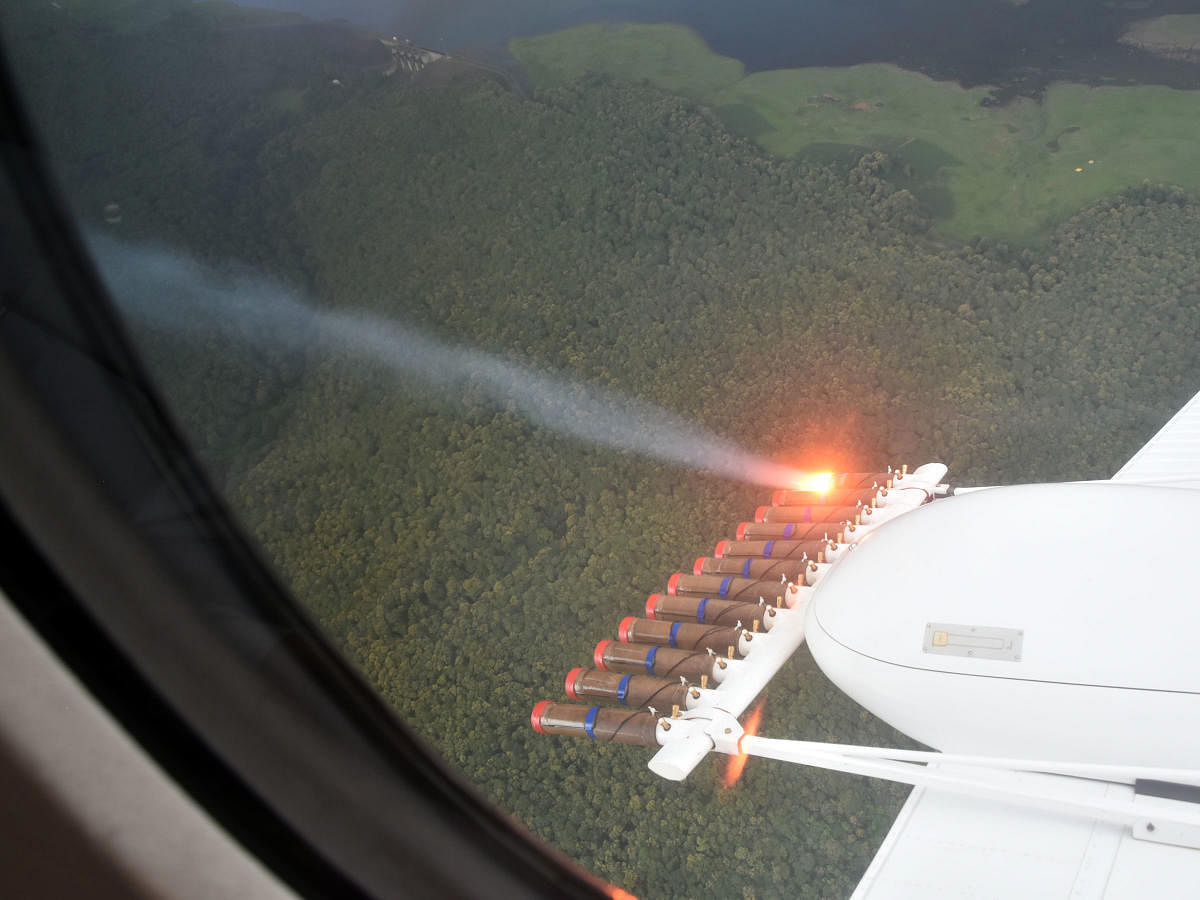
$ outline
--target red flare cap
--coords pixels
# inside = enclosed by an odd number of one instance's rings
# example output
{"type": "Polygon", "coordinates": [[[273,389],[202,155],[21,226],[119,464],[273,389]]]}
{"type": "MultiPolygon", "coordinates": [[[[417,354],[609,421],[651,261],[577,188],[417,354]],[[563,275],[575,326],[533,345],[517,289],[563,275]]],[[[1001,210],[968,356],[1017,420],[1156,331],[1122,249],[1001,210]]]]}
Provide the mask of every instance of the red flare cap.
{"type": "Polygon", "coordinates": [[[550,703],[550,701],[545,700],[536,704],[533,709],[531,715],[531,723],[534,730],[538,733],[545,734],[546,732],[542,726],[541,721],[542,716],[545,709],[550,703]]]}
{"type": "Polygon", "coordinates": [[[604,661],[604,654],[606,646],[612,641],[606,639],[600,641],[596,646],[593,656],[594,663],[597,668],[607,671],[607,667],[604,661]]]}
{"type": "Polygon", "coordinates": [[[678,583],[683,573],[675,573],[668,579],[667,586],[667,595],[676,596],[678,583]]]}
{"type": "Polygon", "coordinates": [[[581,667],[576,667],[567,674],[565,681],[565,692],[568,697],[573,700],[578,700],[575,684],[577,678],[579,674],[585,670],[581,667]]]}
{"type": "Polygon", "coordinates": [[[699,576],[703,574],[703,567],[708,558],[703,556],[696,559],[693,566],[693,575],[699,576]]]}
{"type": "Polygon", "coordinates": [[[637,619],[633,616],[628,616],[619,623],[618,632],[619,640],[624,643],[629,643],[631,640],[629,632],[632,625],[637,619]]]}
{"type": "Polygon", "coordinates": [[[772,506],[779,506],[783,505],[783,497],[784,491],[781,489],[772,493],[770,504],[772,506]]]}
{"type": "Polygon", "coordinates": [[[737,526],[735,537],[738,542],[745,541],[745,534],[746,528],[749,523],[743,522],[737,526]]]}
{"type": "Polygon", "coordinates": [[[761,506],[756,509],[754,519],[756,523],[765,523],[766,519],[766,514],[769,507],[765,506],[761,506]]]}
{"type": "Polygon", "coordinates": [[[718,558],[724,557],[727,547],[730,542],[727,540],[722,540],[715,545],[714,552],[714,556],[718,558]]]}
{"type": "Polygon", "coordinates": [[[651,593],[648,598],[645,605],[645,609],[646,617],[650,619],[656,619],[656,608],[658,601],[662,595],[659,593],[651,593]]]}

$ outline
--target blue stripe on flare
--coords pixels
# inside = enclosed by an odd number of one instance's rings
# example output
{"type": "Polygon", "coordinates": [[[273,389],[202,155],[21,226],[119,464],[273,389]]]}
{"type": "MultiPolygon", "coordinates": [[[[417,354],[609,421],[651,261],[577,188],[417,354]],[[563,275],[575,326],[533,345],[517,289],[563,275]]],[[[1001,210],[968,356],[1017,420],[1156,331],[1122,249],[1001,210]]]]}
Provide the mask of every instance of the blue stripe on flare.
{"type": "Polygon", "coordinates": [[[584,722],[584,730],[588,737],[595,741],[594,725],[599,711],[599,707],[591,707],[588,712],[584,722]]]}
{"type": "Polygon", "coordinates": [[[728,590],[732,581],[732,577],[725,577],[722,581],[720,588],[720,595],[723,599],[727,597],[728,590]]]}
{"type": "Polygon", "coordinates": [[[654,663],[658,647],[653,647],[646,653],[645,666],[648,674],[654,676],[654,663]]]}
{"type": "Polygon", "coordinates": [[[784,533],[784,538],[791,538],[794,532],[794,524],[789,523],[785,526],[784,533]]]}
{"type": "Polygon", "coordinates": [[[763,555],[766,558],[770,558],[773,550],[774,540],[772,540],[765,543],[763,555]]]}
{"type": "Polygon", "coordinates": [[[804,522],[809,523],[812,521],[811,512],[811,506],[806,506],[804,516],[804,522]]]}
{"type": "Polygon", "coordinates": [[[624,704],[627,698],[628,688],[632,675],[625,675],[619,682],[617,693],[617,698],[620,703],[624,704]]]}
{"type": "Polygon", "coordinates": [[[696,614],[698,622],[705,625],[705,609],[708,602],[709,598],[702,598],[697,606],[696,614]]]}
{"type": "Polygon", "coordinates": [[[752,563],[752,559],[748,558],[745,562],[743,566],[742,575],[745,577],[749,577],[750,572],[752,563]]]}
{"type": "Polygon", "coordinates": [[[677,635],[682,623],[678,622],[672,624],[669,634],[669,643],[670,647],[675,648],[677,647],[677,635]]]}

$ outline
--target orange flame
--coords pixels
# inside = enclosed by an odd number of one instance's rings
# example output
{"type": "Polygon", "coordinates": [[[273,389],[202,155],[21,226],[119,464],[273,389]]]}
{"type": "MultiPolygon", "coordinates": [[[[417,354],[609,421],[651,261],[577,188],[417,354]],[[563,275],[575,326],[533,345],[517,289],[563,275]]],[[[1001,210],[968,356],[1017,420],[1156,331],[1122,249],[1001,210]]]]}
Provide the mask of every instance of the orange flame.
{"type": "MultiPolygon", "coordinates": [[[[744,752],[731,757],[724,779],[723,785],[726,789],[731,788],[737,783],[744,769],[748,756],[744,752]]],[[[744,728],[744,735],[755,735],[760,725],[765,698],[759,700],[751,714],[744,728]]]]}
{"type": "Polygon", "coordinates": [[[832,486],[835,475],[831,472],[806,473],[795,485],[795,490],[804,491],[810,491],[823,494],[828,493],[832,486]]]}

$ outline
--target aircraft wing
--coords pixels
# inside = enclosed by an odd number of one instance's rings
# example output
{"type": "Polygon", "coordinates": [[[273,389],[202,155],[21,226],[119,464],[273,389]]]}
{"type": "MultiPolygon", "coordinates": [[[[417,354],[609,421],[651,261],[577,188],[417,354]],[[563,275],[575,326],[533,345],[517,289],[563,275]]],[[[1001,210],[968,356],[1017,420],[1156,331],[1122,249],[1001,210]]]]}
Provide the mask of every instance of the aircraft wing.
{"type": "MultiPolygon", "coordinates": [[[[1184,831],[1166,840],[1152,828],[1028,806],[999,799],[961,794],[916,785],[852,897],[856,900],[920,896],[957,897],[1026,897],[1117,898],[1190,896],[1200,879],[1200,829],[1184,831]]],[[[1200,488],[1200,397],[1197,393],[1113,477],[1113,481],[1178,488],[1200,488]]],[[[977,783],[995,779],[1000,790],[1029,789],[1036,793],[1073,797],[1089,803],[1139,806],[1165,802],[1152,796],[1154,782],[1124,783],[1040,772],[988,772],[975,769],[970,775],[977,783]]],[[[1174,802],[1200,811],[1200,791],[1192,788],[1174,802]]],[[[933,764],[927,768],[953,774],[955,767],[933,764]]]]}
{"type": "Polygon", "coordinates": [[[1165,424],[1162,429],[1129,460],[1113,477],[1114,481],[1192,488],[1200,488],[1200,392],[1165,424]]]}
{"type": "MultiPolygon", "coordinates": [[[[915,786],[853,896],[853,900],[934,896],[944,898],[1118,898],[1189,896],[1200,879],[1200,850],[1147,840],[1127,826],[1069,814],[1061,814],[915,786]]],[[[1091,802],[1140,802],[1133,785],[1026,772],[1018,777],[1025,787],[1066,793],[1091,802]]]]}
{"type": "MultiPolygon", "coordinates": [[[[1200,771],[1167,751],[1110,759],[1102,753],[1076,759],[1053,751],[1037,758],[982,756],[994,738],[1006,738],[1002,725],[983,716],[977,730],[989,739],[954,753],[773,740],[745,731],[736,718],[801,642],[817,638],[820,626],[809,635],[820,603],[848,590],[855,596],[856,574],[892,568],[910,596],[928,599],[942,615],[931,613],[924,630],[928,644],[871,642],[872,653],[899,654],[890,666],[980,688],[963,696],[990,698],[1027,693],[1044,683],[1055,699],[1063,687],[1096,687],[1109,695],[1149,689],[1148,721],[1158,727],[1158,708],[1184,703],[1195,694],[1189,681],[1178,690],[1107,686],[1084,652],[1079,663],[1084,681],[995,675],[985,666],[1061,660],[1061,655],[1046,651],[1054,617],[1032,632],[1009,606],[995,607],[1009,613],[974,618],[995,611],[964,600],[980,596],[978,591],[953,590],[956,569],[943,586],[937,578],[923,580],[919,554],[895,552],[896,546],[921,537],[940,513],[906,514],[929,500],[955,492],[940,483],[945,466],[921,467],[921,493],[904,491],[903,478],[884,489],[876,475],[838,476],[848,503],[856,491],[867,490],[870,502],[853,507],[796,505],[788,490],[722,542],[713,556],[698,559],[692,578],[676,573],[668,583],[668,598],[652,594],[645,619],[624,620],[619,643],[604,640],[594,652],[595,669],[574,669],[567,677],[566,694],[624,708],[539,702],[531,721],[542,732],[658,747],[649,768],[667,779],[682,780],[708,752],[751,755],[892,780],[915,785],[906,805],[864,876],[855,897],[1097,897],[1188,896],[1200,881],[1200,771]],[[901,514],[906,518],[870,544],[862,540],[901,514]],[[913,587],[917,582],[947,588],[928,597],[913,587]],[[794,556],[815,540],[819,556],[794,556]]],[[[1133,484],[1200,489],[1200,396],[1193,398],[1113,479],[1133,484]]],[[[1085,516],[1048,549],[1077,566],[1082,558],[1081,583],[1098,590],[1092,566],[1102,566],[1101,544],[1086,544],[1085,524],[1117,497],[1098,498],[1095,487],[1063,485],[1052,498],[1074,497],[1085,516]]],[[[883,663],[861,647],[846,647],[840,657],[823,636],[823,660],[814,643],[813,657],[841,689],[872,708],[853,690],[856,675],[883,663]],[[846,670],[831,673],[830,660],[846,670]]],[[[956,699],[885,692],[893,707],[918,722],[944,722],[956,699]]],[[[992,518],[988,548],[1021,538],[1003,531],[1017,504],[1033,516],[1036,497],[1026,488],[995,501],[1009,517],[992,518]]],[[[1142,511],[1178,501],[1157,491],[1118,491],[1124,505],[1142,511]]],[[[1113,622],[1079,618],[1079,634],[1096,636],[1114,628],[1113,622]]],[[[1121,528],[1110,523],[1096,537],[1121,546],[1121,528]]],[[[1153,636],[1153,626],[1134,619],[1129,634],[1153,636]]],[[[1036,710],[1015,724],[1036,735],[1036,710]]],[[[1004,581],[1014,590],[1038,590],[1017,580],[1004,581]]],[[[1160,751],[1178,745],[1145,738],[1160,751]]],[[[1112,727],[1138,727],[1117,716],[1112,727]]],[[[1095,718],[1103,734],[1109,733],[1103,714],[1095,718]]],[[[879,638],[879,627],[866,627],[865,635],[879,638]]],[[[1138,606],[1158,608],[1144,596],[1138,606]]]]}

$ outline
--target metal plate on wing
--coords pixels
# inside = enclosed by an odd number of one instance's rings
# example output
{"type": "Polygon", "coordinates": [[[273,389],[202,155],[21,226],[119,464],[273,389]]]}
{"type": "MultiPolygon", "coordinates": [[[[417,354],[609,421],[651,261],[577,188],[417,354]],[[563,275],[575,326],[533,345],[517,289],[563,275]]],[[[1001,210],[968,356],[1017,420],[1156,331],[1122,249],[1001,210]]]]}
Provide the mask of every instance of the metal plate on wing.
{"type": "Polygon", "coordinates": [[[1012,661],[1020,661],[1023,638],[1023,630],[1002,627],[930,622],[925,627],[923,652],[931,654],[1012,661]]]}

